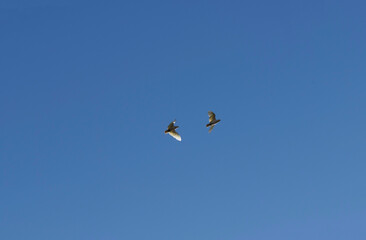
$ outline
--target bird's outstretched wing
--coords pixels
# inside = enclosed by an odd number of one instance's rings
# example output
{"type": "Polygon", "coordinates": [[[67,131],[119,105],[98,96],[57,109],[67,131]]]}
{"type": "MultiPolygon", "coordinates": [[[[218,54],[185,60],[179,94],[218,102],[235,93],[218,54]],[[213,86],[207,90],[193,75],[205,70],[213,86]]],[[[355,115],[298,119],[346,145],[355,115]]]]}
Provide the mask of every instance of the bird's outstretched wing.
{"type": "Polygon", "coordinates": [[[171,130],[169,133],[169,135],[170,135],[176,139],[176,140],[181,141],[181,137],[175,130],[171,130]]]}
{"type": "Polygon", "coordinates": [[[215,125],[213,125],[209,128],[209,132],[210,134],[213,129],[215,125]]]}
{"type": "Polygon", "coordinates": [[[209,118],[209,122],[212,122],[216,120],[215,115],[212,111],[209,111],[208,114],[209,118]]]}
{"type": "Polygon", "coordinates": [[[167,128],[169,129],[173,128],[174,124],[175,124],[176,120],[173,121],[169,124],[167,128]]]}

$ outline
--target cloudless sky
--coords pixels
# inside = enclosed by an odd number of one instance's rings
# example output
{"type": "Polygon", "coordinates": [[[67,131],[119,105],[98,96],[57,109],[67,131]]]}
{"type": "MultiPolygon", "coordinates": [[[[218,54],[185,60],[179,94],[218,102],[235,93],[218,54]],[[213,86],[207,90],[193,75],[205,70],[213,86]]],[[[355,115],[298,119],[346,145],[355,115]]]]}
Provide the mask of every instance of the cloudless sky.
{"type": "Polygon", "coordinates": [[[77,239],[175,240],[310,239],[366,239],[366,3],[362,1],[263,1],[59,1],[7,1],[0,2],[0,239],[54,240],[77,239]],[[163,132],[174,118],[183,140],[179,142],[163,132]],[[222,120],[209,135],[206,126],[210,109],[222,120]]]}

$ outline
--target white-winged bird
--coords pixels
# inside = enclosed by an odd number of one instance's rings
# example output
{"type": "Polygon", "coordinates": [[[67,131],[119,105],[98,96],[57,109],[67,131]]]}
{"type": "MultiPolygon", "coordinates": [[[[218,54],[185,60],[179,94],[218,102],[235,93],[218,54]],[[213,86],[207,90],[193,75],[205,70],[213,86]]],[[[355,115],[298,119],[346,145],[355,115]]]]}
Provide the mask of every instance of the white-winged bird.
{"type": "Polygon", "coordinates": [[[176,140],[181,141],[181,136],[174,130],[176,129],[180,126],[174,126],[174,123],[177,121],[175,120],[169,124],[167,128],[167,130],[165,130],[165,134],[167,134],[167,133],[176,139],[176,140]]]}
{"type": "Polygon", "coordinates": [[[216,124],[222,120],[216,120],[215,114],[211,111],[209,111],[208,114],[209,118],[209,122],[206,126],[206,127],[210,127],[209,129],[209,133],[210,133],[216,124]]]}

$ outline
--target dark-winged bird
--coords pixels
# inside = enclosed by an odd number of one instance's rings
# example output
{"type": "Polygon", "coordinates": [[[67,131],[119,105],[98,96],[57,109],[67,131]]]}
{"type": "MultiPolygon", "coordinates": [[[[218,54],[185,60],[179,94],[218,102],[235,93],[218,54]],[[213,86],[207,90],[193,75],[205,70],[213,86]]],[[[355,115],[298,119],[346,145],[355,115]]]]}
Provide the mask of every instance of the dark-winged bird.
{"type": "Polygon", "coordinates": [[[216,124],[222,120],[217,120],[214,113],[211,111],[209,111],[208,114],[209,118],[209,122],[206,126],[206,127],[210,127],[209,129],[209,133],[210,133],[216,124]]]}
{"type": "Polygon", "coordinates": [[[180,126],[174,126],[174,125],[176,121],[175,119],[174,121],[169,124],[167,128],[167,130],[165,130],[165,134],[167,134],[167,133],[176,139],[176,140],[181,141],[181,136],[174,130],[176,129],[180,126]]]}

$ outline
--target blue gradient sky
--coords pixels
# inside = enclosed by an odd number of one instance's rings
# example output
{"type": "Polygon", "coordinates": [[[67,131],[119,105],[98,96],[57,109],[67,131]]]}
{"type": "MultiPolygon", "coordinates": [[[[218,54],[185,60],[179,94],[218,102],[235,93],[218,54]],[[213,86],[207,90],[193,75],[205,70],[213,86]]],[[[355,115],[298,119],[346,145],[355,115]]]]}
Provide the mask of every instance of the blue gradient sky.
{"type": "Polygon", "coordinates": [[[18,0],[0,2],[0,239],[54,240],[75,239],[197,240],[286,239],[311,240],[338,239],[366,240],[366,94],[366,4],[362,1],[175,1],[55,2],[18,0]],[[164,134],[165,127],[176,118],[183,141],[179,142],[164,134]],[[208,110],[213,110],[222,121],[209,135],[206,128],[208,110]]]}

